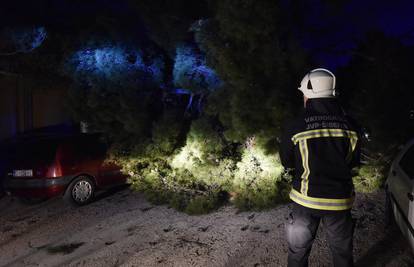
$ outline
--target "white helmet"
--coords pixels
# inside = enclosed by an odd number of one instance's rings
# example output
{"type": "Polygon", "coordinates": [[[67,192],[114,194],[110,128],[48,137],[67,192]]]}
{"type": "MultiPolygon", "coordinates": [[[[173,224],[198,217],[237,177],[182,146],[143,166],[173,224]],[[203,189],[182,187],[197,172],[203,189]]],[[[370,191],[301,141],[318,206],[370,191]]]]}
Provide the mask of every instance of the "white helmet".
{"type": "Polygon", "coordinates": [[[317,68],[309,72],[302,80],[299,88],[298,89],[303,92],[304,96],[310,99],[313,98],[322,98],[335,97],[335,91],[336,79],[334,74],[330,71],[326,69],[321,68],[317,68]]]}

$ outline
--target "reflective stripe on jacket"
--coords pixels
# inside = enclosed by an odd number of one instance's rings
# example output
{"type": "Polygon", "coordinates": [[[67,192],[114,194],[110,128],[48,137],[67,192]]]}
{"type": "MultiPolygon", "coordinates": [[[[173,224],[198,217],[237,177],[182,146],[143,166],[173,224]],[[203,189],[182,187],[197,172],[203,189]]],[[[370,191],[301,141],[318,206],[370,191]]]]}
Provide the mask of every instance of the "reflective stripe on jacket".
{"type": "Polygon", "coordinates": [[[360,140],[358,128],[352,120],[344,114],[336,99],[328,98],[308,99],[304,114],[297,119],[286,129],[282,139],[280,154],[282,162],[285,168],[295,168],[295,176],[292,182],[292,190],[289,197],[296,203],[309,208],[323,210],[346,210],[351,208],[354,197],[351,169],[359,163],[360,151],[360,140]]]}

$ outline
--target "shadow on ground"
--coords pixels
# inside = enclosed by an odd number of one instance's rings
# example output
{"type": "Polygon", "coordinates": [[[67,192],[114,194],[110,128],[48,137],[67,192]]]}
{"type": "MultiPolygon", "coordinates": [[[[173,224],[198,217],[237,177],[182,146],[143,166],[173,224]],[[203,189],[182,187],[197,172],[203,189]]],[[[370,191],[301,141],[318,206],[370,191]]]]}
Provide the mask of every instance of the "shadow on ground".
{"type": "MultiPolygon", "coordinates": [[[[389,227],[386,231],[387,232],[384,238],[376,243],[360,258],[356,261],[355,266],[358,267],[381,266],[387,266],[396,256],[398,254],[402,253],[401,248],[401,244],[407,244],[403,246],[409,250],[409,244],[402,235],[397,226],[395,225],[389,227]]],[[[414,266],[414,260],[412,257],[411,259],[407,258],[406,261],[407,266],[414,266]]]]}
{"type": "Polygon", "coordinates": [[[105,191],[100,192],[97,194],[96,195],[92,202],[96,202],[109,197],[117,193],[125,190],[129,188],[130,185],[128,184],[124,184],[126,185],[122,185],[114,187],[105,191]]]}

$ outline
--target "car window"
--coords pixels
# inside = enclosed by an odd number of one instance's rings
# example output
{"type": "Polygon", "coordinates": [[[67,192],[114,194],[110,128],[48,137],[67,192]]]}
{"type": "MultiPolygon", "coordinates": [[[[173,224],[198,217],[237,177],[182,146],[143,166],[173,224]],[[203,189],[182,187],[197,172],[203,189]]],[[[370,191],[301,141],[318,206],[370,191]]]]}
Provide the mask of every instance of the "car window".
{"type": "Polygon", "coordinates": [[[414,179],[414,145],[410,147],[404,155],[399,164],[404,172],[408,175],[410,179],[414,179]]]}
{"type": "Polygon", "coordinates": [[[37,141],[20,142],[14,145],[11,145],[8,150],[7,153],[8,158],[14,160],[24,160],[28,159],[45,160],[53,160],[55,156],[56,151],[59,142],[55,140],[35,140],[37,141]]]}
{"type": "Polygon", "coordinates": [[[106,148],[105,144],[100,141],[96,136],[87,136],[89,137],[84,137],[80,139],[79,143],[81,146],[82,152],[86,157],[90,157],[94,158],[99,157],[105,157],[106,152],[106,148]]]}

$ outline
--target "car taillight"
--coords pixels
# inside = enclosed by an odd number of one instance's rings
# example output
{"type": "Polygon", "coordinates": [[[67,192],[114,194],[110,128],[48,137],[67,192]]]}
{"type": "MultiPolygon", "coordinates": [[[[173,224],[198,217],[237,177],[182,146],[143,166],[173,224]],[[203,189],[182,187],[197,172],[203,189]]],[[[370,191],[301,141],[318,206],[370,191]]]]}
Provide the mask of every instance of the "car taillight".
{"type": "Polygon", "coordinates": [[[51,178],[59,177],[62,176],[62,172],[61,167],[59,163],[53,163],[48,169],[46,177],[51,178]]]}

